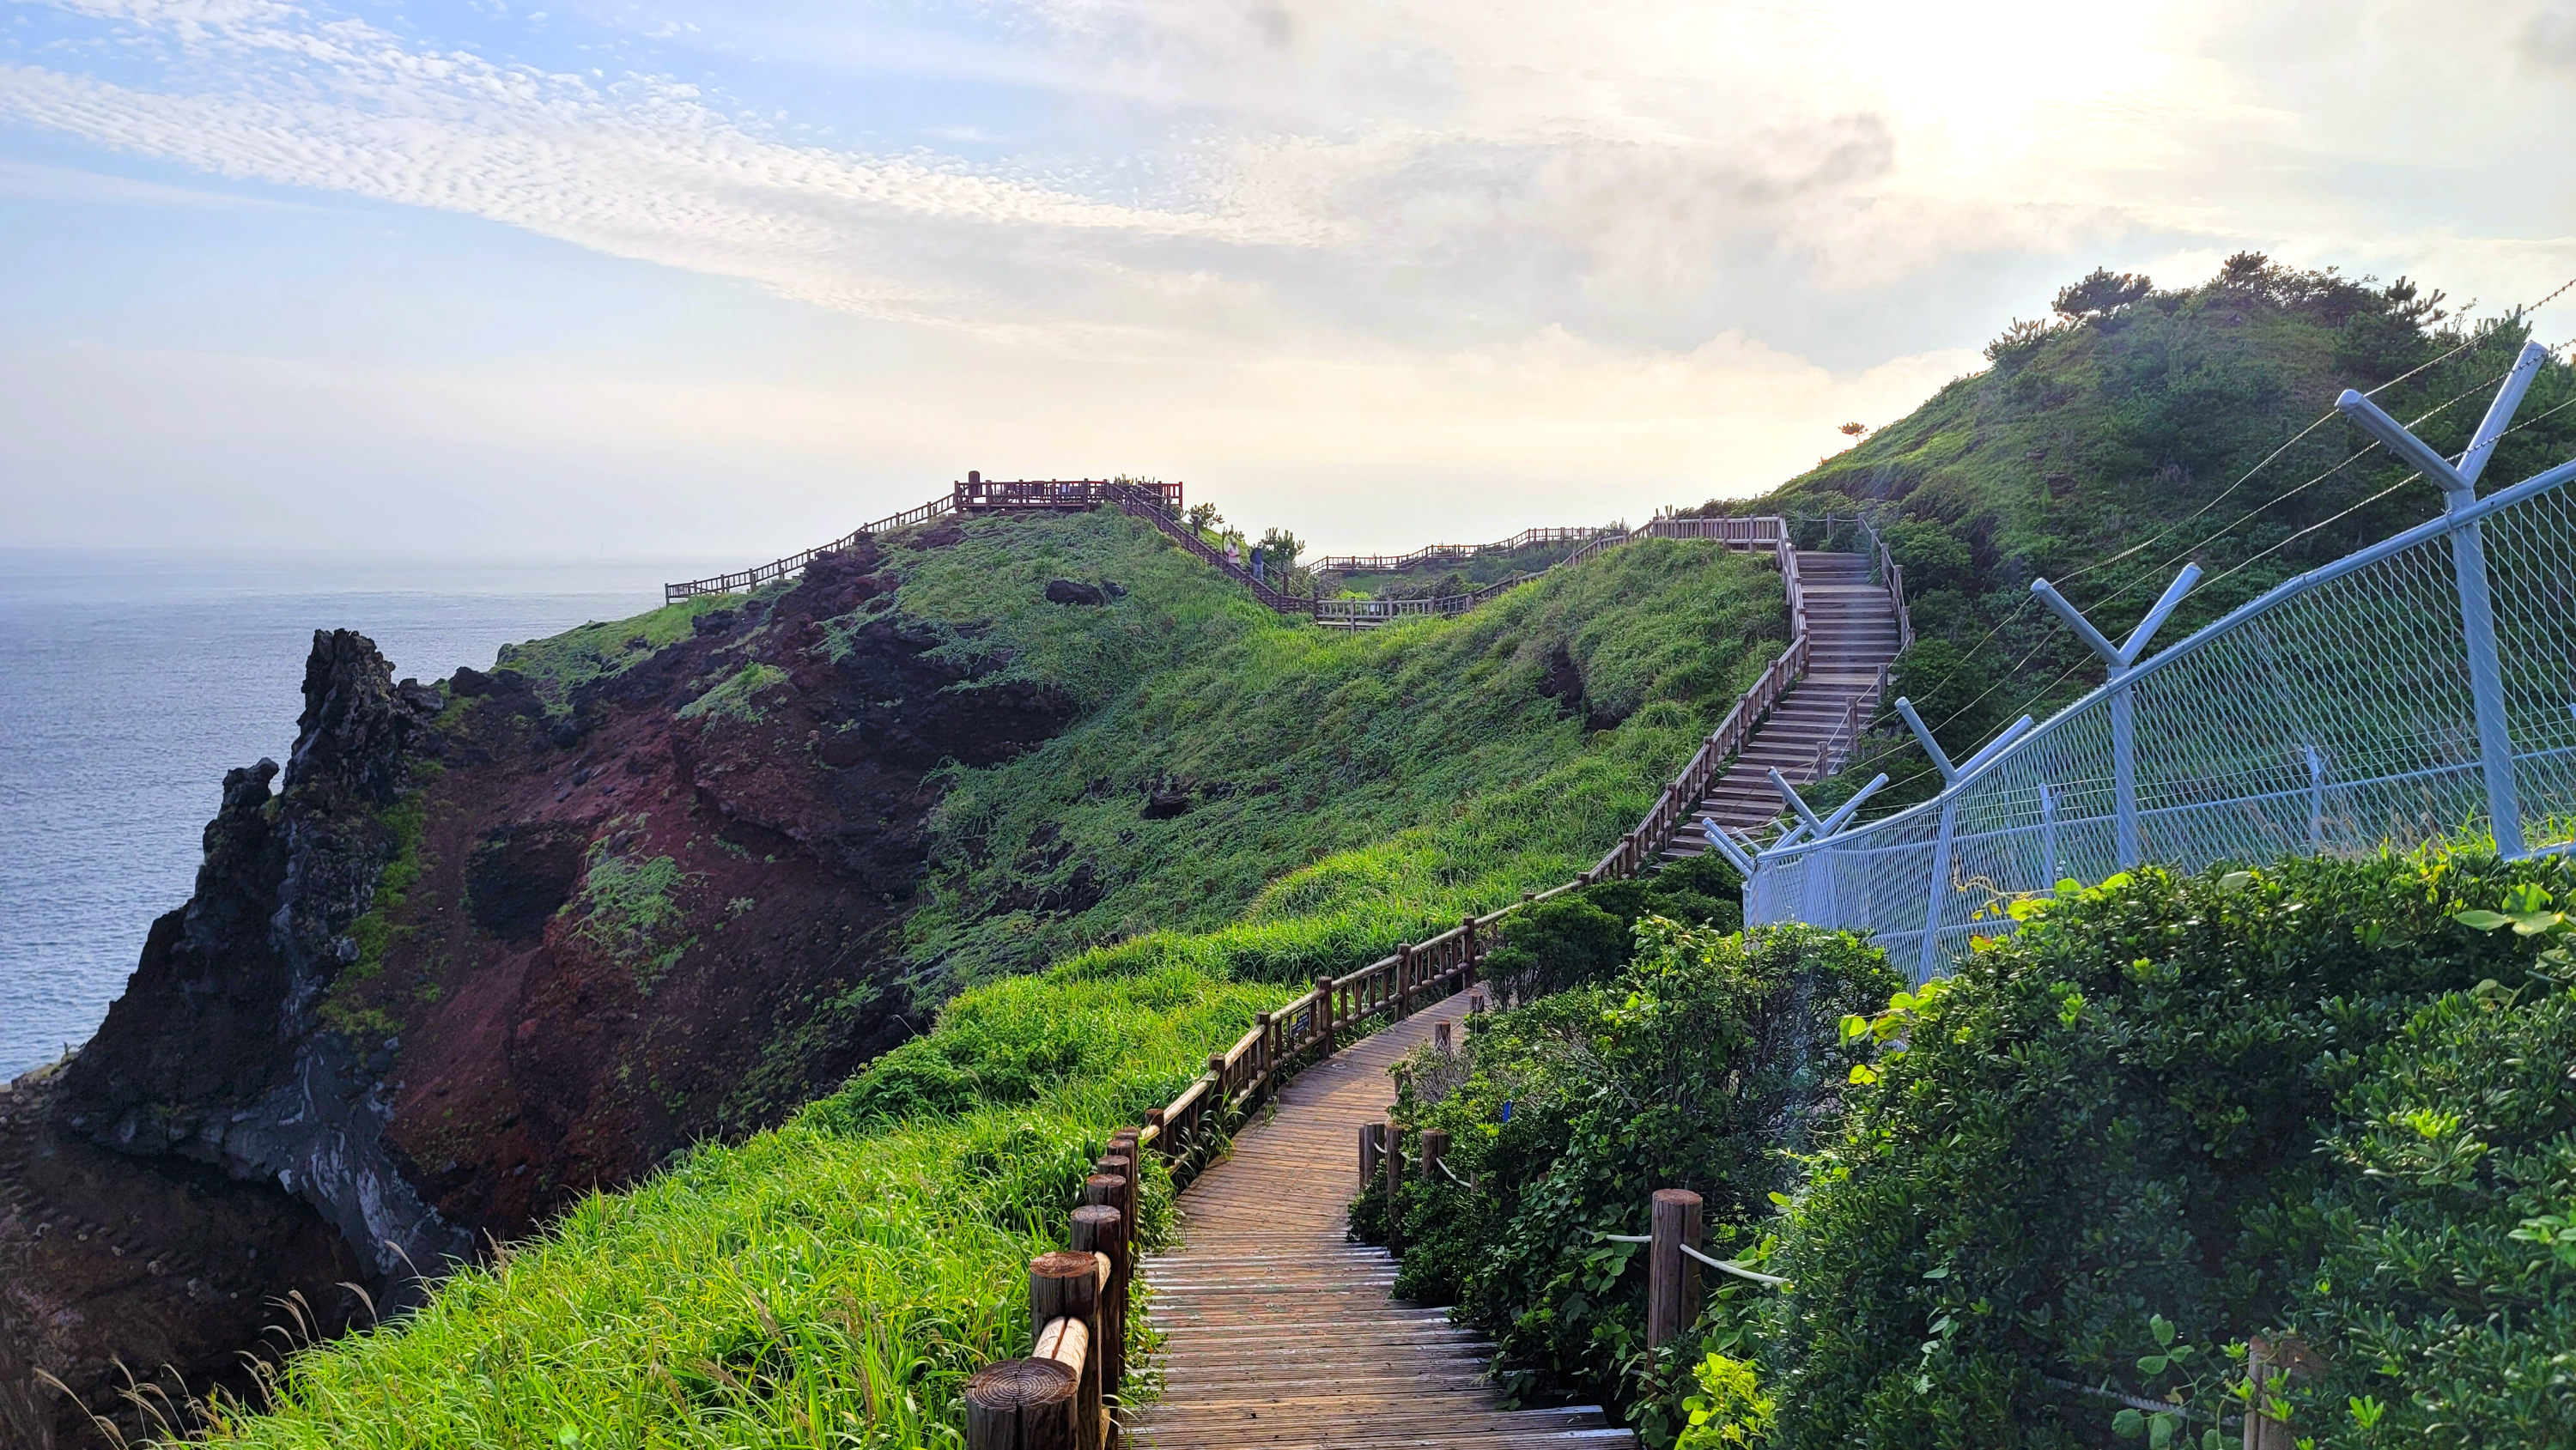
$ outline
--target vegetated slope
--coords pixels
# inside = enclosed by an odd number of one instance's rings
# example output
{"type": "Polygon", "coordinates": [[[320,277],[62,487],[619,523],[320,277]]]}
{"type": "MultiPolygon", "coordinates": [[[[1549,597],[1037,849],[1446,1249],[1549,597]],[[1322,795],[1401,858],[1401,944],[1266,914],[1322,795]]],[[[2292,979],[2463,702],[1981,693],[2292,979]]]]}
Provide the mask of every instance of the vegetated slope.
{"type": "Polygon", "coordinates": [[[987,622],[942,652],[975,663],[1007,661],[991,679],[1041,678],[1082,703],[1079,721],[1042,747],[1004,764],[946,772],[924,905],[907,927],[914,963],[934,983],[979,981],[1113,942],[1285,982],[1338,971],[1520,892],[1563,882],[1628,827],[1786,634],[1778,579],[1765,560],[1700,544],[1645,539],[1499,598],[1467,617],[1340,634],[1269,616],[1117,515],[1058,521],[991,521],[909,567],[898,605],[917,614],[987,622]],[[1078,567],[1128,582],[1129,594],[1096,609],[1043,603],[1048,571],[1078,567]]]}
{"type": "MultiPolygon", "coordinates": [[[[1761,561],[1701,545],[1646,541],[1528,588],[1473,616],[1344,637],[1270,615],[1123,517],[968,521],[888,544],[846,614],[791,611],[795,591],[751,603],[728,628],[770,631],[806,661],[748,651],[705,673],[695,732],[753,731],[822,752],[876,751],[899,717],[820,720],[803,670],[871,631],[900,630],[918,667],[947,673],[942,699],[1059,700],[1066,728],[1015,758],[949,767],[925,784],[946,793],[922,846],[926,889],[895,954],[919,993],[1071,957],[1045,974],[994,981],[948,1004],[937,1025],[783,1128],[734,1147],[709,1147],[629,1195],[585,1200],[554,1235],[449,1281],[409,1324],[310,1351],[283,1382],[277,1413],[229,1418],[222,1433],[255,1444],[808,1443],[827,1434],[892,1445],[939,1436],[964,1374],[1024,1336],[1017,1284],[1110,1128],[1169,1096],[1283,988],[1262,985],[1350,967],[1403,938],[1577,870],[1633,820],[1771,650],[1783,628],[1777,581],[1761,561]]],[[[601,688],[600,650],[551,644],[512,655],[573,700],[601,688]]],[[[756,771],[724,797],[787,842],[814,840],[756,771]]]]}
{"type": "MultiPolygon", "coordinates": [[[[2438,514],[2439,491],[2422,482],[2399,486],[2407,471],[2338,416],[2309,431],[2343,388],[2381,389],[2375,400],[2446,453],[2461,449],[2530,328],[2511,316],[2471,323],[2451,317],[2412,285],[2285,269],[2246,253],[2202,285],[2163,292],[2099,275],[2068,289],[2053,325],[2021,324],[1989,348],[1992,368],[1954,381],[1913,412],[1760,499],[1711,502],[1706,514],[1879,510],[1890,550],[1904,568],[1918,643],[1897,665],[1895,694],[1909,694],[1955,756],[2026,711],[2042,716],[2101,681],[2093,656],[2027,592],[2032,578],[2048,577],[2114,638],[2124,637],[2187,557],[2208,575],[2160,638],[2168,642],[2283,579],[2438,514]]],[[[2576,453],[2575,370],[2546,364],[2481,481],[2491,491],[2576,453]]]]}

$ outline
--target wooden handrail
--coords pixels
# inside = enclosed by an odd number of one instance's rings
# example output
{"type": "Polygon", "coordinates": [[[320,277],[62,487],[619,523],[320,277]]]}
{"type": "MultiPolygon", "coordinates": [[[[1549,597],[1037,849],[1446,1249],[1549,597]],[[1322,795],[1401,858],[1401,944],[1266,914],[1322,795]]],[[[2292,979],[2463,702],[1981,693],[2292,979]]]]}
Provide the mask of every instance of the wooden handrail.
{"type": "Polygon", "coordinates": [[[725,593],[752,588],[803,570],[815,557],[852,548],[867,537],[893,529],[916,525],[954,509],[954,495],[939,499],[864,526],[840,539],[743,571],[665,585],[666,605],[704,594],[725,593]]]}

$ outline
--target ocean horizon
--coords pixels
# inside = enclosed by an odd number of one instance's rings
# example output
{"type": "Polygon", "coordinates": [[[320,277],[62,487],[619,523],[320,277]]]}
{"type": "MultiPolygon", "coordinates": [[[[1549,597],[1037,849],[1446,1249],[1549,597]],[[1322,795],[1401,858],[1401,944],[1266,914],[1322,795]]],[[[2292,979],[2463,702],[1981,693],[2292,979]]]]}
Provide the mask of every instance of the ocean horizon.
{"type": "Polygon", "coordinates": [[[188,899],[225,770],[289,753],[305,664],[315,629],[352,628],[374,640],[399,678],[442,679],[461,666],[490,668],[499,647],[658,608],[664,581],[743,567],[746,559],[504,556],[463,559],[387,552],[130,550],[0,547],[0,842],[0,1080],[55,1060],[90,1037],[133,970],[151,921],[188,899]]]}

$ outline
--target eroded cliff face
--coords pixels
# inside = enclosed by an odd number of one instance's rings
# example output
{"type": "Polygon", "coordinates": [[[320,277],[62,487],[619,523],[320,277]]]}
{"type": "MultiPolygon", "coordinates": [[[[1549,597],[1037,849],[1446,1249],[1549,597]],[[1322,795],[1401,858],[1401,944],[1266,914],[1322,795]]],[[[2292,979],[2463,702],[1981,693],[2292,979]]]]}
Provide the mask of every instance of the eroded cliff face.
{"type": "Polygon", "coordinates": [[[976,673],[937,652],[954,634],[897,616],[874,546],[820,559],[783,596],[698,616],[695,634],[654,650],[644,639],[568,693],[504,670],[459,672],[443,689],[397,682],[370,641],[342,630],[316,634],[292,756],[229,773],[194,896],[154,925],[135,975],[98,1034],[48,1090],[50,1129],[175,1180],[206,1172],[282,1195],[336,1233],[381,1307],[409,1302],[414,1276],[526,1232],[591,1189],[624,1185],[699,1139],[765,1127],[912,1031],[916,1010],[891,943],[925,865],[924,828],[942,762],[993,763],[1033,746],[1069,723],[1071,702],[1048,686],[976,673]]]}

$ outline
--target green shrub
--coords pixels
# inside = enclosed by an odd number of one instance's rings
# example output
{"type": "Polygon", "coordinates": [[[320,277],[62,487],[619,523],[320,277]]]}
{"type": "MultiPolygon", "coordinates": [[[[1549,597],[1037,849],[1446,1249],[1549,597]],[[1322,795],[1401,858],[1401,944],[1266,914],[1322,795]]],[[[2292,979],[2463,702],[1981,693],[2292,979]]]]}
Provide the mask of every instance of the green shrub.
{"type": "Polygon", "coordinates": [[[1646,879],[1608,881],[1550,898],[1506,919],[1498,946],[1484,958],[1483,971],[1502,999],[1529,1002],[1550,994],[1609,979],[1628,963],[1634,951],[1634,925],[1648,914],[1731,933],[1742,925],[1741,877],[1719,857],[1710,852],[1673,865],[1646,879]]]}
{"type": "Polygon", "coordinates": [[[1883,999],[1898,981],[1878,953],[1846,935],[1791,925],[1732,935],[1649,916],[1635,925],[1634,961],[1613,980],[1567,991],[1477,1021],[1458,1065],[1417,1057],[1397,1109],[1403,1123],[1452,1132],[1451,1166],[1474,1190],[1448,1180],[1407,1186],[1402,1294],[1458,1303],[1457,1316],[1497,1339],[1499,1383],[1517,1400],[1580,1399],[1623,1405],[1654,1438],[1668,1444],[1678,1426],[1684,1349],[1641,1395],[1623,1378],[1642,1354],[1644,1271],[1638,1246],[1603,1241],[1601,1234],[1643,1232],[1653,1190],[1680,1186],[1702,1193],[1709,1242],[1729,1253],[1750,1252],[1773,1211],[1769,1195],[1793,1185],[1794,1166],[1781,1150],[1800,1146],[1854,1060],[1833,1031],[1837,1015],[1883,999]]]}
{"type": "Polygon", "coordinates": [[[2290,859],[2259,871],[2182,876],[2142,869],[2034,909],[2020,933],[1975,955],[1950,979],[1853,1028],[1883,1053],[1850,1096],[1845,1130],[1819,1153],[1772,1262],[1796,1287],[1773,1308],[1768,1356],[1783,1446],[2051,1447],[2113,1443],[2115,1429],[2206,1439],[2209,1420],[2127,1414],[2051,1382],[2080,1382],[2223,1414],[2244,1374],[2222,1347],[2295,1331],[2329,1363],[2321,1379],[2287,1388],[2292,1425],[2318,1446],[2576,1445],[2576,1265],[2550,1241],[2576,1194],[2576,1008],[2544,943],[2457,922],[2460,911],[2504,905],[2535,921],[2576,892],[2568,864],[2430,854],[2351,861],[2290,859]]]}

